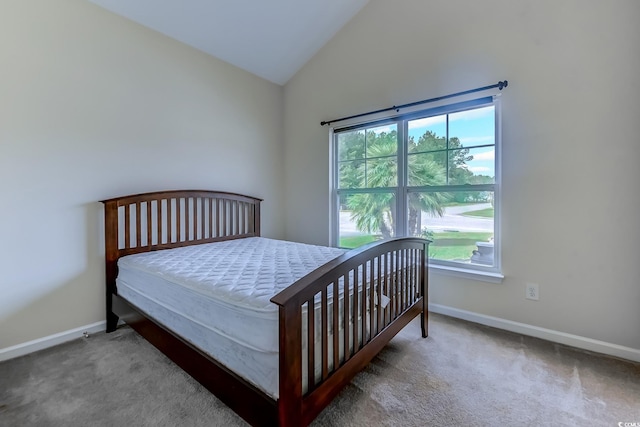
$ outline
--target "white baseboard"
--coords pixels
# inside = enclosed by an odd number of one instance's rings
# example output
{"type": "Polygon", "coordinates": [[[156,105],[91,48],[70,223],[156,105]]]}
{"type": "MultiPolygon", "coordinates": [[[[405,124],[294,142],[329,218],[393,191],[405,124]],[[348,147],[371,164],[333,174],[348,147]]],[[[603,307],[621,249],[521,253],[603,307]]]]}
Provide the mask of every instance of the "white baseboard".
{"type": "Polygon", "coordinates": [[[608,355],[637,362],[640,362],[640,349],[636,349],[580,336],[557,331],[485,315],[437,304],[429,304],[429,310],[433,312],[509,331],[546,340],[589,351],[608,355]]]}
{"type": "MultiPolygon", "coordinates": [[[[543,339],[593,352],[600,353],[637,362],[640,362],[640,349],[636,349],[596,340],[580,336],[543,328],[459,309],[437,304],[429,304],[429,310],[433,312],[525,335],[543,339]]],[[[77,328],[31,341],[0,350],[0,362],[41,350],[84,336],[85,332],[90,334],[104,331],[106,327],[106,321],[96,323],[77,328]]]]}
{"type": "Polygon", "coordinates": [[[88,325],[48,336],[31,341],[6,348],[0,350],[0,362],[28,354],[70,341],[84,336],[85,333],[93,333],[105,331],[106,327],[106,321],[103,321],[88,325]]]}

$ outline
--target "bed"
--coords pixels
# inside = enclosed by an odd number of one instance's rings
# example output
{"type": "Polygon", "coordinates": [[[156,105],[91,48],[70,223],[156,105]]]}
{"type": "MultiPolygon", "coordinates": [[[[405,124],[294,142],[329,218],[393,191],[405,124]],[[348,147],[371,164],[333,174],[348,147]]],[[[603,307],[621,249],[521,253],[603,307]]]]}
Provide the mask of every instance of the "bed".
{"type": "Polygon", "coordinates": [[[264,238],[260,232],[260,199],[227,192],[195,190],[179,190],[130,195],[102,201],[105,211],[106,308],[107,332],[114,331],[123,320],[252,425],[304,426],[309,424],[356,374],[411,320],[420,315],[423,337],[427,336],[428,240],[416,238],[399,238],[378,242],[349,251],[264,238]]]}

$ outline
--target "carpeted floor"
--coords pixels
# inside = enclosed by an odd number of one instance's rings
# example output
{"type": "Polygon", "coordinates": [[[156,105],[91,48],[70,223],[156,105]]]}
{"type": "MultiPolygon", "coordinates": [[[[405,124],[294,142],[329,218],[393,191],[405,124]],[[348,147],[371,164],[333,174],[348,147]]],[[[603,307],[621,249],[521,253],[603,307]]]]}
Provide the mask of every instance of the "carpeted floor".
{"type": "MultiPolygon", "coordinates": [[[[315,421],[314,426],[615,426],[620,423],[640,423],[640,364],[610,358],[438,315],[431,315],[429,339],[421,339],[419,323],[414,321],[398,335],[364,371],[360,373],[315,421]]],[[[0,363],[0,426],[244,426],[242,420],[128,327],[122,327],[113,334],[99,334],[19,358],[0,363]]]]}

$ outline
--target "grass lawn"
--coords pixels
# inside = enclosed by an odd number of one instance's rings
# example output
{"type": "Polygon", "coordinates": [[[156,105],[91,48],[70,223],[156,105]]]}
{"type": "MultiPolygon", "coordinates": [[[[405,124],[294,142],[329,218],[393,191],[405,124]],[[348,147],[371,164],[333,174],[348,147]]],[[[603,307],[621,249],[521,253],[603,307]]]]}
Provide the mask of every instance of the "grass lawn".
{"type": "Polygon", "coordinates": [[[466,260],[471,258],[473,250],[477,250],[476,242],[482,241],[486,242],[494,234],[490,232],[434,232],[432,242],[429,248],[429,256],[433,258],[448,260],[466,260]]]}
{"type": "Polygon", "coordinates": [[[356,236],[349,236],[341,237],[339,243],[339,247],[351,249],[370,243],[377,240],[381,240],[379,236],[371,235],[358,235],[356,236]]]}

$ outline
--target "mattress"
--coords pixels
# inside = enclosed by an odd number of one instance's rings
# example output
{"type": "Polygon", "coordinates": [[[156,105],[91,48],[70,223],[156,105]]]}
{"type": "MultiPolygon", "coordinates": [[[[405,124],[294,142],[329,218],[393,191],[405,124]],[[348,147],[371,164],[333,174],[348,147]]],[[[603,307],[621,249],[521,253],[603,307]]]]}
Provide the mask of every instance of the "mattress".
{"type": "Polygon", "coordinates": [[[131,255],[120,258],[118,262],[119,271],[117,282],[118,294],[180,336],[217,360],[275,399],[278,395],[278,307],[269,301],[273,296],[310,272],[346,252],[341,249],[255,237],[131,255]]]}

